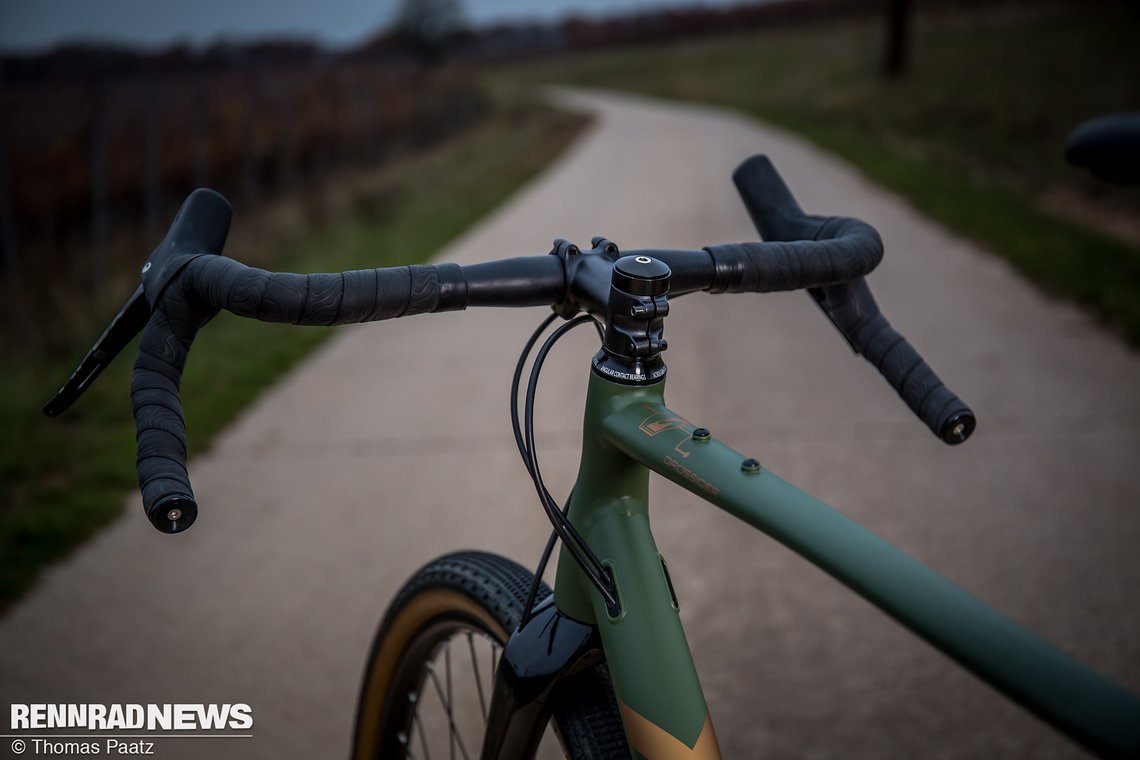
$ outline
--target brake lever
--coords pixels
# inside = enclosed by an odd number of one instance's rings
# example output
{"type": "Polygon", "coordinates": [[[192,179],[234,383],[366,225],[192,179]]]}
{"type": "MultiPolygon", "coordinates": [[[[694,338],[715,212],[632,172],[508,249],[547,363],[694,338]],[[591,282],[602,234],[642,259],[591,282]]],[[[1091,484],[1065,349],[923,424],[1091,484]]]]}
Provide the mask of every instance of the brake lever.
{"type": "Polygon", "coordinates": [[[153,308],[170,282],[190,261],[198,256],[220,251],[224,245],[229,228],[232,209],[223,196],[211,190],[200,188],[190,194],[179,211],[165,237],[154,250],[141,270],[142,283],[115,317],[67,381],[42,409],[47,416],[55,417],[67,410],[116,356],[147,324],[153,308]]]}
{"type": "Polygon", "coordinates": [[[114,358],[145,326],[150,316],[151,308],[140,285],[105,330],[65,383],[43,407],[43,413],[50,417],[56,417],[68,409],[102,372],[114,358]]]}

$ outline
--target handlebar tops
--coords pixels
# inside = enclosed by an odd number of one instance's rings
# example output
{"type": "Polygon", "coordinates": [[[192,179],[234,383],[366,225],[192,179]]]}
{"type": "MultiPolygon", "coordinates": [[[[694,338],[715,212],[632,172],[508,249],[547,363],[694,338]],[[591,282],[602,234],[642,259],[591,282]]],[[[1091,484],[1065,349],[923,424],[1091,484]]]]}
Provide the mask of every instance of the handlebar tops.
{"type": "MultiPolygon", "coordinates": [[[[139,483],[147,516],[158,530],[173,534],[189,528],[199,512],[186,469],[185,420],[179,394],[181,374],[196,333],[221,310],[263,321],[310,325],[332,325],[381,320],[432,312],[461,310],[471,306],[551,306],[565,319],[584,311],[607,325],[613,264],[621,256],[615,244],[597,237],[590,252],[559,240],[550,255],[510,258],[470,265],[420,265],[306,275],[269,272],[247,266],[221,255],[231,219],[231,205],[216,192],[199,188],[187,198],[167,234],[142,267],[142,284],[67,382],[43,409],[51,417],[66,410],[139,330],[143,331],[130,387],[137,434],[139,483]]],[[[947,444],[963,443],[975,429],[975,417],[882,315],[863,278],[881,261],[883,245],[873,227],[853,218],[806,216],[766,156],[755,156],[737,168],[733,178],[764,242],[716,245],[697,251],[653,250],[626,252],[658,259],[671,269],[669,296],[696,291],[731,293],[806,289],[854,349],[877,367],[909,407],[947,444]]]]}

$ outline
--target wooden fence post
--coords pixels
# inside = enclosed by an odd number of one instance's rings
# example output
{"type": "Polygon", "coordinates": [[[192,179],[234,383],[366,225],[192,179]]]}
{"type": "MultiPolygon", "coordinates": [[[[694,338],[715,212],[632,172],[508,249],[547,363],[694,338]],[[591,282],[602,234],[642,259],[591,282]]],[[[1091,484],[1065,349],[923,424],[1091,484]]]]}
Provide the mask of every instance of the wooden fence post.
{"type": "Polygon", "coordinates": [[[19,276],[15,250],[15,222],[12,207],[10,170],[8,162],[8,119],[7,92],[3,64],[0,60],[0,250],[3,260],[3,271],[10,313],[14,314],[18,311],[17,302],[19,292],[18,285],[19,276]]]}
{"type": "Polygon", "coordinates": [[[256,75],[252,72],[247,75],[245,82],[245,165],[244,192],[246,202],[252,206],[258,201],[260,193],[260,131],[258,122],[259,114],[259,89],[256,75]]]}
{"type": "Polygon", "coordinates": [[[102,294],[105,278],[108,226],[108,207],[106,165],[107,141],[107,117],[108,99],[107,86],[103,81],[99,80],[93,83],[92,92],[91,154],[91,174],[92,274],[93,295],[97,298],[102,294]]]}
{"type": "Polygon", "coordinates": [[[278,132],[278,182],[280,191],[287,192],[294,188],[297,177],[297,115],[293,81],[287,78],[280,85],[278,107],[280,128],[278,132]]]}
{"type": "Polygon", "coordinates": [[[207,111],[210,105],[210,101],[207,95],[208,89],[205,80],[200,78],[194,84],[192,88],[192,100],[193,104],[191,122],[192,133],[191,138],[193,149],[193,169],[195,187],[208,187],[210,182],[210,159],[209,122],[207,118],[207,111]]]}
{"type": "Polygon", "coordinates": [[[360,151],[363,161],[366,165],[371,165],[376,159],[374,126],[375,122],[375,102],[367,74],[356,86],[355,91],[360,113],[359,130],[360,151]]]}
{"type": "Polygon", "coordinates": [[[161,186],[162,166],[160,133],[162,114],[161,95],[157,82],[151,78],[145,85],[144,101],[145,113],[144,117],[145,141],[145,227],[148,244],[157,243],[161,222],[162,208],[161,186]]]}

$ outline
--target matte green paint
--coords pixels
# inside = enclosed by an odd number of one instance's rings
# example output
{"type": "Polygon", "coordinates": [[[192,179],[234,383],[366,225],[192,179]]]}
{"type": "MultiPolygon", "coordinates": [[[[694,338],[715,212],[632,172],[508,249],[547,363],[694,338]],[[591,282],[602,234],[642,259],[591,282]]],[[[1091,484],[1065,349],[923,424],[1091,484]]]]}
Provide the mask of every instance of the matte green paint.
{"type": "MultiPolygon", "coordinates": [[[[647,394],[638,399],[611,398],[601,437],[595,429],[587,438],[583,462],[591,462],[590,473],[604,473],[604,465],[594,462],[612,444],[622,451],[623,472],[630,457],[752,525],[820,567],[1005,694],[1100,755],[1140,757],[1140,698],[1038,637],[851,520],[766,470],[745,473],[740,466],[746,457],[714,439],[703,443],[691,439],[692,425],[667,427],[649,436],[644,425],[649,414],[662,421],[680,417],[647,394]]],[[[595,481],[591,498],[605,503],[608,483],[595,481]]],[[[604,534],[595,531],[590,540],[601,540],[604,534]]]]}
{"type": "Polygon", "coordinates": [[[609,619],[605,604],[566,552],[560,552],[555,590],[556,603],[566,615],[598,625],[617,697],[632,709],[691,747],[695,744],[704,725],[708,711],[680,620],[667,584],[650,528],[647,496],[649,471],[604,440],[602,420],[624,406],[661,403],[663,382],[645,389],[616,384],[591,373],[586,409],[582,461],[568,517],[599,558],[612,567],[618,584],[622,613],[616,620],[609,619]]]}

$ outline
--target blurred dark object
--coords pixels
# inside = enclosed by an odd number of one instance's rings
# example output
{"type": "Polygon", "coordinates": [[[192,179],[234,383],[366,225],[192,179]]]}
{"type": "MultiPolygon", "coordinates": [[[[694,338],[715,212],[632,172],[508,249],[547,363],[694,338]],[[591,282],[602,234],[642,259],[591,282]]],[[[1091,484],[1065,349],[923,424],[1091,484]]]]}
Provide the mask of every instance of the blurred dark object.
{"type": "Polygon", "coordinates": [[[887,21],[886,50],[884,60],[884,74],[889,79],[894,79],[905,73],[909,62],[909,21],[911,5],[911,0],[887,0],[887,21]]]}
{"type": "Polygon", "coordinates": [[[1087,168],[1097,178],[1111,183],[1125,185],[1140,184],[1140,113],[1120,113],[1100,117],[1082,123],[1071,132],[1066,143],[1066,158],[1070,163],[1087,168]]]}

